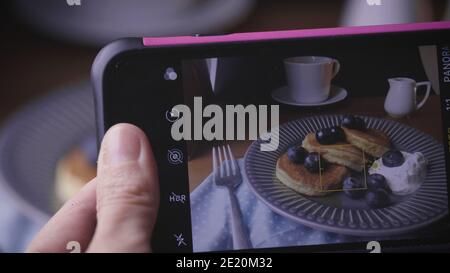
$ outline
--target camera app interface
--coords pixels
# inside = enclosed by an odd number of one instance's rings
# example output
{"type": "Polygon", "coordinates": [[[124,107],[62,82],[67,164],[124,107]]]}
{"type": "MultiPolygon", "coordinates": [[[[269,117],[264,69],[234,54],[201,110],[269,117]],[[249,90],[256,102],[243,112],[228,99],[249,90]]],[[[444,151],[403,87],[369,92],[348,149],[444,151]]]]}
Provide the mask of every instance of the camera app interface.
{"type": "MultiPolygon", "coordinates": [[[[401,47],[388,45],[355,50],[344,48],[300,48],[293,54],[286,55],[276,54],[215,57],[183,61],[181,70],[167,69],[166,80],[182,80],[184,103],[173,107],[167,118],[173,123],[171,129],[172,139],[187,141],[187,150],[169,150],[168,159],[171,164],[187,162],[189,182],[189,195],[192,239],[184,234],[180,247],[191,244],[194,252],[303,246],[424,238],[441,232],[448,208],[447,180],[440,92],[444,92],[439,80],[440,47],[435,45],[401,47]]],[[[172,199],[183,198],[174,193],[172,199]]]]}

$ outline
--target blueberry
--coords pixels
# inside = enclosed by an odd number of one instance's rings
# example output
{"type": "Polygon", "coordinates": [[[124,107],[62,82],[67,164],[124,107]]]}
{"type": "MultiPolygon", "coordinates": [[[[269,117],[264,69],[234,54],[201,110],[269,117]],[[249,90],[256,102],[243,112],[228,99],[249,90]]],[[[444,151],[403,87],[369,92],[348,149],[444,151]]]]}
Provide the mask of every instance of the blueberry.
{"type": "Polygon", "coordinates": [[[367,178],[367,184],[370,189],[375,190],[381,189],[387,191],[388,193],[391,191],[387,182],[384,176],[380,174],[374,173],[375,174],[370,174],[367,178]]]}
{"type": "Polygon", "coordinates": [[[321,160],[319,153],[313,152],[307,155],[304,161],[304,165],[307,170],[312,173],[319,173],[319,170],[322,169],[326,168],[326,162],[323,160],[321,160]]]}
{"type": "Polygon", "coordinates": [[[382,189],[377,189],[379,190],[374,190],[367,193],[366,197],[366,201],[368,205],[372,208],[381,208],[385,207],[389,205],[391,201],[389,195],[386,191],[382,189]]]}
{"type": "Polygon", "coordinates": [[[344,142],[346,139],[345,134],[343,130],[340,126],[335,126],[330,128],[332,134],[338,142],[344,142]]]}
{"type": "Polygon", "coordinates": [[[396,150],[390,150],[383,154],[382,159],[382,163],[387,167],[396,167],[400,166],[404,163],[404,159],[405,160],[403,155],[400,151],[396,150]]]}
{"type": "Polygon", "coordinates": [[[329,128],[325,128],[316,132],[315,135],[316,139],[320,144],[325,145],[332,144],[333,142],[332,134],[330,129],[329,128]]]}
{"type": "Polygon", "coordinates": [[[327,145],[334,144],[338,142],[343,141],[345,140],[345,136],[344,132],[342,128],[335,126],[337,127],[325,128],[320,130],[315,133],[316,140],[321,144],[323,145],[327,145]]]}
{"type": "Polygon", "coordinates": [[[353,199],[358,199],[364,197],[366,190],[364,189],[364,185],[362,181],[350,176],[345,179],[343,183],[343,187],[344,193],[348,196],[353,199]]]}
{"type": "Polygon", "coordinates": [[[307,154],[307,152],[303,147],[299,146],[292,146],[294,147],[290,147],[287,152],[288,157],[291,162],[297,164],[302,164],[304,161],[307,154]]]}
{"type": "Polygon", "coordinates": [[[351,115],[344,115],[343,119],[341,121],[341,126],[351,129],[360,130],[360,131],[364,131],[366,130],[366,126],[364,121],[362,118],[351,115]]]}

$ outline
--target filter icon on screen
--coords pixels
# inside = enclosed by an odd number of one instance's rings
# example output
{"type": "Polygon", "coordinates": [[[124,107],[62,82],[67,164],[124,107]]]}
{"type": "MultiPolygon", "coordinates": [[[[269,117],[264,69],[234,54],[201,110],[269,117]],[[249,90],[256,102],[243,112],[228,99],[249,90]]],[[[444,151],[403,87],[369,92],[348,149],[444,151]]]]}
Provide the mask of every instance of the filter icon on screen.
{"type": "Polygon", "coordinates": [[[168,150],[167,157],[169,163],[173,165],[183,164],[183,154],[181,150],[176,148],[175,148],[173,149],[168,150]]]}
{"type": "Polygon", "coordinates": [[[170,81],[168,80],[172,81],[176,80],[178,77],[177,73],[175,72],[174,68],[170,67],[168,67],[165,71],[164,75],[164,79],[170,81]]]}

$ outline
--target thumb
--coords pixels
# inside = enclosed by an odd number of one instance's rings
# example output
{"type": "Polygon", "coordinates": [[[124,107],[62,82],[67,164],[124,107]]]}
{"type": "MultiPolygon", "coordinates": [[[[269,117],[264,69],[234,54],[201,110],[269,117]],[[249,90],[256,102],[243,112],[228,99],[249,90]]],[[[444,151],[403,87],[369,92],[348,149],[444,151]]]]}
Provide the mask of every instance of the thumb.
{"type": "Polygon", "coordinates": [[[150,252],[150,244],[151,234],[154,226],[159,205],[159,185],[155,161],[150,145],[144,132],[131,124],[118,124],[109,129],[104,137],[99,154],[97,182],[97,225],[95,233],[88,250],[92,252],[150,252]]]}

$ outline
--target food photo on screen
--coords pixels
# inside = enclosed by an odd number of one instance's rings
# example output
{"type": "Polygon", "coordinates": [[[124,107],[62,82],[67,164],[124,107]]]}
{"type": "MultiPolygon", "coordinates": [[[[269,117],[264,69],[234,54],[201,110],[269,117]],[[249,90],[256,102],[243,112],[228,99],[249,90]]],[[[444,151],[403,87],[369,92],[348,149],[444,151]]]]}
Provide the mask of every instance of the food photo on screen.
{"type": "Polygon", "coordinates": [[[189,162],[188,160],[193,250],[201,252],[210,251],[349,243],[376,240],[421,239],[440,229],[439,221],[446,215],[448,204],[439,86],[433,74],[437,64],[436,45],[424,46],[371,48],[364,53],[333,48],[327,51],[301,50],[297,56],[263,56],[221,57],[185,61],[183,65],[183,86],[187,106],[201,101],[206,112],[208,104],[220,106],[224,118],[240,115],[245,118],[245,140],[238,140],[234,131],[238,125],[224,121],[212,127],[208,124],[218,113],[209,113],[204,121],[203,132],[210,130],[217,136],[215,141],[188,140],[189,162]],[[259,105],[279,106],[279,123],[276,128],[265,127],[272,133],[273,150],[264,151],[260,148],[268,139],[249,140],[256,123],[262,119],[270,122],[270,110],[262,113],[257,109],[259,105]]]}

